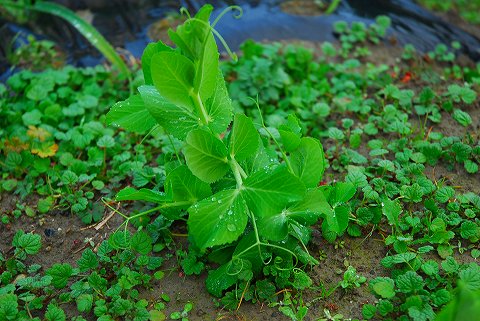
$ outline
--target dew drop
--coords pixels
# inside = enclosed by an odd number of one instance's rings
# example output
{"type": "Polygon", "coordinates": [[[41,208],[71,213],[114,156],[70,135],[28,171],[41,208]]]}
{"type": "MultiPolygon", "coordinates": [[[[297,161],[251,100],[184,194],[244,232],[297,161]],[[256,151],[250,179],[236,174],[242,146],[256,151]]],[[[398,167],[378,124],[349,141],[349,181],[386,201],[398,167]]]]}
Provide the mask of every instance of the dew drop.
{"type": "Polygon", "coordinates": [[[233,224],[228,224],[227,227],[228,231],[232,232],[236,231],[236,226],[233,224]]]}
{"type": "Polygon", "coordinates": [[[222,200],[220,199],[216,202],[220,204],[222,203],[222,200]]]}

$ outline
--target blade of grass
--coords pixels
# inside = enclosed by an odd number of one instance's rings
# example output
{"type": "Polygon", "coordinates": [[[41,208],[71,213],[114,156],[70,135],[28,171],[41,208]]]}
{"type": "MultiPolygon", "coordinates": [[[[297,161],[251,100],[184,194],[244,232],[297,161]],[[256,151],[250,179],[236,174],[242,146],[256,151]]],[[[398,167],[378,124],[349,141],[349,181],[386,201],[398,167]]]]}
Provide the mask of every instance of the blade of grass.
{"type": "Polygon", "coordinates": [[[332,14],[335,11],[339,4],[341,0],[333,0],[327,9],[326,8],[325,14],[328,15],[332,14]]]}

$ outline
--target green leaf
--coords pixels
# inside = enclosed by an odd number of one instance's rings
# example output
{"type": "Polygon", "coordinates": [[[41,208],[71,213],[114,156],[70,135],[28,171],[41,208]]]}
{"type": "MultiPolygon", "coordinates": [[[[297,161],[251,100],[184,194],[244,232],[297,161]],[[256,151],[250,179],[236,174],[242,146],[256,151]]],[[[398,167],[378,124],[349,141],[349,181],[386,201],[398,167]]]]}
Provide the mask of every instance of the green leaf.
{"type": "Polygon", "coordinates": [[[461,225],[460,229],[460,233],[461,237],[465,239],[476,238],[480,235],[480,232],[478,227],[476,223],[471,221],[464,221],[461,225]]]}
{"type": "Polygon", "coordinates": [[[480,268],[476,263],[472,263],[469,267],[459,272],[459,278],[463,281],[466,288],[473,291],[476,290],[480,290],[480,268]]]}
{"type": "Polygon", "coordinates": [[[55,288],[60,289],[64,288],[67,284],[68,283],[68,279],[73,275],[73,269],[71,265],[69,264],[54,264],[53,266],[46,271],[46,274],[52,277],[51,283],[55,288]]]}
{"type": "Polygon", "coordinates": [[[141,60],[141,64],[144,77],[146,85],[152,85],[153,81],[151,71],[151,61],[153,56],[157,53],[164,51],[173,51],[173,49],[166,45],[161,41],[154,43],[149,43],[145,48],[142,55],[141,60]]]}
{"type": "Polygon", "coordinates": [[[351,183],[347,182],[339,182],[334,185],[329,197],[329,202],[332,204],[339,204],[344,203],[348,201],[355,195],[356,191],[356,190],[355,186],[351,183]]]}
{"type": "Polygon", "coordinates": [[[194,36],[198,34],[201,38],[197,40],[202,42],[200,49],[194,60],[195,68],[195,75],[194,86],[195,92],[198,92],[202,101],[205,101],[213,95],[217,81],[217,77],[219,69],[219,56],[218,49],[211,30],[206,26],[197,21],[192,21],[192,23],[202,29],[203,29],[201,35],[197,32],[194,36]]]}
{"type": "Polygon", "coordinates": [[[283,145],[286,151],[291,152],[298,148],[301,141],[302,129],[299,122],[298,118],[294,114],[290,114],[287,119],[287,123],[280,125],[278,129],[280,135],[282,140],[283,145]]]}
{"type": "Polygon", "coordinates": [[[374,305],[370,304],[364,304],[362,308],[362,314],[365,319],[369,320],[373,318],[375,316],[377,309],[374,305]]]}
{"type": "Polygon", "coordinates": [[[382,204],[382,211],[383,213],[387,218],[389,224],[394,226],[398,226],[399,224],[399,216],[402,211],[401,205],[398,201],[394,201],[389,199],[386,199],[382,204]]]}
{"type": "Polygon", "coordinates": [[[40,235],[31,233],[27,233],[20,236],[17,242],[18,246],[17,247],[22,249],[26,252],[25,253],[30,255],[38,253],[41,247],[41,239],[40,235]]]}
{"type": "Polygon", "coordinates": [[[378,277],[370,282],[373,290],[376,294],[381,296],[381,297],[386,299],[391,298],[395,296],[394,284],[393,280],[387,277],[378,277]]]}
{"type": "Polygon", "coordinates": [[[134,95],[124,101],[118,102],[112,106],[106,117],[106,123],[110,125],[113,124],[127,130],[140,133],[145,132],[152,128],[156,123],[152,116],[145,106],[144,100],[138,95],[134,95]]]}
{"type": "Polygon", "coordinates": [[[145,255],[149,254],[152,250],[152,239],[148,234],[148,233],[142,230],[138,232],[133,235],[130,241],[130,245],[133,250],[141,254],[145,255]]]}
{"type": "Polygon", "coordinates": [[[316,187],[323,176],[325,168],[325,160],[322,145],[316,140],[309,137],[303,137],[297,149],[291,153],[290,158],[291,165],[294,173],[304,183],[306,187],[316,187]]]}
{"type": "Polygon", "coordinates": [[[94,270],[98,265],[99,264],[98,259],[96,255],[92,250],[91,248],[88,248],[83,251],[81,258],[80,258],[77,263],[79,268],[81,272],[84,272],[90,270],[94,270]]]}
{"type": "MultiPolygon", "coordinates": [[[[0,316],[1,320],[16,320],[18,315],[18,300],[17,296],[13,294],[8,293],[6,294],[0,294],[0,316]]],[[[13,288],[12,291],[14,290],[13,288]]]]}
{"type": "Polygon", "coordinates": [[[438,202],[442,203],[446,203],[447,201],[455,196],[455,191],[452,187],[446,186],[447,187],[442,187],[438,189],[435,193],[435,198],[438,202]]]}
{"type": "Polygon", "coordinates": [[[303,290],[309,287],[313,284],[313,282],[309,276],[308,275],[308,274],[301,270],[297,272],[294,272],[294,280],[292,284],[293,287],[298,290],[303,290]]]}
{"type": "Polygon", "coordinates": [[[174,201],[191,201],[192,203],[202,199],[212,194],[212,192],[209,184],[205,183],[195,176],[192,173],[187,166],[183,165],[178,167],[169,173],[165,181],[165,188],[170,191],[174,201]]]}
{"type": "Polygon", "coordinates": [[[149,311],[150,315],[150,320],[153,321],[162,321],[166,320],[166,316],[165,315],[162,311],[156,310],[151,310],[149,311]]]}
{"type": "Polygon", "coordinates": [[[472,119],[469,114],[459,109],[455,109],[452,115],[453,118],[461,125],[465,127],[469,126],[472,122],[472,119]]]}
{"type": "Polygon", "coordinates": [[[305,197],[300,202],[296,203],[289,207],[278,212],[265,215],[256,224],[261,235],[269,240],[276,241],[281,241],[287,237],[289,229],[289,224],[294,221],[306,226],[315,224],[322,213],[330,215],[333,214],[332,210],[325,197],[322,191],[317,189],[308,190],[305,197]]]}
{"type": "Polygon", "coordinates": [[[229,149],[230,156],[240,162],[248,158],[254,154],[257,150],[259,145],[259,135],[253,124],[252,120],[246,116],[242,114],[235,114],[234,121],[231,136],[230,142],[229,149]]]}
{"type": "Polygon", "coordinates": [[[195,67],[192,61],[176,52],[163,51],[155,54],[151,60],[151,70],[153,82],[161,96],[166,98],[170,102],[178,106],[189,108],[193,111],[194,104],[190,95],[193,89],[193,83],[195,75],[195,67]]]}
{"type": "Polygon", "coordinates": [[[301,141],[301,137],[298,135],[290,131],[284,130],[279,129],[278,131],[280,135],[282,142],[283,146],[287,152],[290,152],[298,148],[299,145],[301,141]]]}
{"type": "Polygon", "coordinates": [[[52,207],[55,201],[55,200],[53,197],[49,196],[47,197],[39,200],[37,204],[37,208],[40,213],[47,213],[52,207]]]}
{"type": "Polygon", "coordinates": [[[184,153],[188,167],[195,176],[208,183],[213,182],[221,178],[225,175],[229,168],[227,157],[227,150],[223,142],[217,138],[211,133],[203,129],[198,129],[190,132],[186,139],[186,145],[184,148],[184,153]]]}
{"type": "Polygon", "coordinates": [[[129,247],[130,246],[130,242],[131,234],[127,231],[117,231],[109,235],[108,244],[114,249],[125,249],[129,247]]]}
{"type": "Polygon", "coordinates": [[[478,172],[479,171],[479,167],[478,164],[473,161],[469,160],[465,160],[464,165],[465,170],[469,173],[472,174],[474,174],[478,172]]]}
{"type": "Polygon", "coordinates": [[[422,277],[415,272],[413,271],[407,271],[407,272],[403,274],[398,276],[395,283],[400,292],[407,293],[415,293],[419,291],[423,288],[424,284],[422,277]]]}
{"type": "Polygon", "coordinates": [[[218,72],[218,77],[216,87],[213,95],[205,102],[207,114],[208,114],[209,127],[213,132],[218,134],[222,133],[226,130],[232,119],[233,109],[232,102],[228,93],[223,76],[220,70],[218,72]]]}
{"type": "Polygon", "coordinates": [[[154,118],[158,124],[164,128],[167,132],[179,139],[185,139],[186,135],[193,129],[198,128],[199,124],[198,117],[191,107],[178,106],[161,96],[155,87],[151,86],[140,86],[138,89],[143,100],[146,108],[154,118]]]}
{"type": "Polygon", "coordinates": [[[438,274],[439,270],[439,266],[437,262],[433,260],[429,260],[425,262],[421,265],[421,267],[422,271],[427,275],[434,275],[438,274]]]}
{"type": "Polygon", "coordinates": [[[245,179],[242,191],[250,207],[256,216],[261,217],[281,210],[290,202],[300,201],[304,197],[306,190],[304,185],[297,177],[293,175],[283,166],[279,166],[271,172],[263,171],[258,172],[245,179]]]}
{"type": "Polygon", "coordinates": [[[162,204],[171,200],[165,193],[151,190],[149,189],[143,188],[139,190],[131,187],[126,187],[117,193],[116,198],[115,196],[116,201],[139,200],[162,204]]]}
{"type": "Polygon", "coordinates": [[[345,231],[348,225],[350,213],[350,209],[348,205],[340,205],[333,208],[333,212],[326,215],[326,219],[324,223],[328,224],[327,225],[329,230],[339,234],[345,231]]]}
{"type": "Polygon", "coordinates": [[[52,303],[48,305],[47,310],[45,314],[45,319],[48,321],[64,321],[66,320],[66,316],[63,310],[52,303]]]}
{"type": "MultiPolygon", "coordinates": [[[[203,5],[198,11],[193,19],[188,19],[184,24],[177,27],[176,31],[169,30],[168,34],[171,39],[181,50],[181,52],[193,61],[203,60],[206,43],[208,40],[207,38],[212,36],[211,28],[209,24],[209,19],[214,7],[211,5],[203,5]]],[[[203,70],[203,67],[197,67],[203,70]]],[[[218,57],[216,57],[217,61],[218,57]]]]}
{"type": "Polygon", "coordinates": [[[223,291],[227,289],[236,283],[238,273],[234,273],[237,271],[230,271],[230,267],[232,266],[231,262],[228,263],[221,266],[215,270],[210,271],[206,280],[206,287],[209,293],[216,297],[221,297],[223,291]]]}
{"type": "Polygon", "coordinates": [[[445,289],[439,289],[433,294],[432,299],[434,305],[437,306],[441,306],[451,301],[452,297],[449,291],[445,289]]]}
{"type": "Polygon", "coordinates": [[[104,292],[108,289],[107,288],[108,281],[100,276],[95,270],[94,272],[92,272],[88,278],[88,283],[93,289],[99,291],[104,292]]]}
{"type": "Polygon", "coordinates": [[[405,197],[408,201],[417,203],[421,202],[422,198],[424,194],[421,187],[418,183],[415,183],[410,186],[405,186],[407,185],[402,186],[401,193],[401,195],[405,197]]]}
{"type": "Polygon", "coordinates": [[[107,135],[103,135],[97,142],[97,146],[103,148],[111,148],[115,146],[115,141],[112,136],[107,135]]]}
{"type": "Polygon", "coordinates": [[[247,208],[245,203],[238,190],[224,190],[199,202],[188,209],[189,214],[188,222],[189,232],[194,240],[196,245],[202,249],[217,245],[226,244],[235,241],[243,232],[247,224],[248,219],[247,208]]]}
{"type": "Polygon", "coordinates": [[[91,294],[81,294],[76,300],[77,304],[77,308],[79,312],[90,312],[91,308],[92,310],[93,302],[93,295],[91,294]]]}
{"type": "Polygon", "coordinates": [[[25,126],[36,125],[42,124],[41,123],[42,114],[39,110],[35,109],[35,110],[29,112],[25,112],[22,116],[22,119],[25,126]]]}

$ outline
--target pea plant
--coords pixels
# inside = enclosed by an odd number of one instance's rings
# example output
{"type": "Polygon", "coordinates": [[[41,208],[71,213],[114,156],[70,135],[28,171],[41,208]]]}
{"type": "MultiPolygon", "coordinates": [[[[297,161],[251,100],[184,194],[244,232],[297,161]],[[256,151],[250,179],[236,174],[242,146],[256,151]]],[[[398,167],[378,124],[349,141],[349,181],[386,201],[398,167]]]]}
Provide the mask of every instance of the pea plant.
{"type": "Polygon", "coordinates": [[[322,145],[317,139],[303,136],[298,119],[292,114],[276,128],[267,127],[261,117],[258,124],[242,113],[235,113],[219,65],[219,56],[214,34],[228,47],[214,28],[219,19],[210,24],[209,20],[213,7],[205,4],[194,17],[190,17],[174,31],[170,29],[169,36],[176,47],[172,48],[161,42],[149,44],[142,55],[142,63],[145,85],[138,87],[138,93],[114,105],[107,115],[107,122],[132,131],[145,131],[159,127],[170,137],[161,150],[174,150],[164,164],[165,181],[151,189],[126,187],[115,196],[118,201],[140,200],[156,203],[155,211],[171,220],[187,220],[190,249],[202,254],[209,252],[208,259],[219,266],[210,272],[206,281],[207,288],[212,295],[221,296],[222,292],[238,282],[248,282],[263,272],[273,276],[287,273],[293,281],[298,266],[318,263],[307,251],[306,245],[311,237],[311,227],[322,218],[322,233],[342,235],[348,226],[350,208],[347,202],[356,192],[352,183],[339,183],[335,185],[319,186],[326,166],[322,145]]]}

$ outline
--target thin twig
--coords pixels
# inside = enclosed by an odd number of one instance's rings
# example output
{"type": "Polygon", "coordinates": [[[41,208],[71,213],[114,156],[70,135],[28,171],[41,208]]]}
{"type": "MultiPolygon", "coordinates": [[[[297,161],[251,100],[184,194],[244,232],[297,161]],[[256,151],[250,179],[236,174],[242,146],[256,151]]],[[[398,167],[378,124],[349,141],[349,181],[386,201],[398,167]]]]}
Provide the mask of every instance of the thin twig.
{"type": "MultiPolygon", "coordinates": [[[[99,230],[114,216],[116,212],[112,210],[110,214],[103,220],[97,224],[94,228],[98,231],[99,230]]],[[[120,203],[118,203],[117,206],[116,210],[118,211],[119,207],[120,207],[120,203]]]]}

